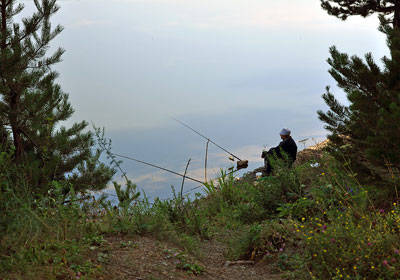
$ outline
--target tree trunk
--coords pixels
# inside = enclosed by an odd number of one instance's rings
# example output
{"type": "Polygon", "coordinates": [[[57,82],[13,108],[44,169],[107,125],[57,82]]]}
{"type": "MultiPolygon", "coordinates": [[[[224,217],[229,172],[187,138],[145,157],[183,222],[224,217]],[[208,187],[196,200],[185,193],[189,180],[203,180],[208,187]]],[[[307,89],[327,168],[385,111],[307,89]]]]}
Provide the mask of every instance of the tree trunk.
{"type": "Polygon", "coordinates": [[[19,128],[17,115],[18,109],[17,110],[18,104],[18,97],[17,93],[12,93],[12,96],[10,106],[10,125],[12,130],[13,140],[15,148],[15,158],[16,162],[20,162],[22,160],[23,156],[23,148],[22,141],[21,132],[19,128]]]}
{"type": "Polygon", "coordinates": [[[396,0],[395,3],[394,11],[393,24],[393,28],[399,30],[400,28],[400,0],[396,0]]]}
{"type": "MultiPolygon", "coordinates": [[[[18,119],[18,113],[19,97],[17,92],[13,91],[10,86],[11,93],[10,91],[11,96],[9,112],[9,117],[13,140],[15,148],[15,158],[16,162],[20,162],[23,156],[23,146],[21,132],[19,128],[18,119]]],[[[7,8],[11,3],[11,1],[5,0],[1,0],[1,34],[2,36],[0,44],[2,56],[5,55],[7,46],[7,8]]],[[[8,87],[8,78],[3,76],[4,73],[0,73],[2,74],[3,84],[8,87]]]]}
{"type": "Polygon", "coordinates": [[[6,47],[6,39],[7,29],[6,12],[6,1],[8,0],[1,0],[1,14],[2,18],[1,25],[1,31],[2,37],[1,44],[1,48],[3,51],[6,47]]]}

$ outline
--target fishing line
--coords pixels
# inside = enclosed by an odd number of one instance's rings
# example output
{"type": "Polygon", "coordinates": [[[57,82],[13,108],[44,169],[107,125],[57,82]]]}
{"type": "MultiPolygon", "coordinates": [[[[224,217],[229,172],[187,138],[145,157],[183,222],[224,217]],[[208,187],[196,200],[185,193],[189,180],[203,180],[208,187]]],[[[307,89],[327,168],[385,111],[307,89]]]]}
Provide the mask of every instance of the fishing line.
{"type": "MultiPolygon", "coordinates": [[[[202,183],[202,185],[197,186],[182,193],[183,194],[189,193],[199,188],[204,187],[204,183],[202,183]]],[[[103,193],[107,195],[108,195],[119,198],[118,197],[118,196],[114,194],[109,193],[104,191],[100,191],[103,193]]],[[[152,205],[156,204],[151,202],[139,199],[135,199],[138,201],[142,202],[142,203],[146,202],[152,205]]],[[[226,174],[228,176],[238,171],[239,170],[234,170],[226,174]]],[[[218,177],[213,179],[210,181],[214,181],[219,179],[222,177],[218,177]]],[[[121,155],[116,154],[114,155],[119,156],[121,155]]],[[[121,157],[127,158],[128,157],[122,156],[121,157]]],[[[190,178],[186,176],[185,176],[185,178],[190,178]]],[[[156,166],[152,165],[150,166],[154,166],[154,167],[156,166]]],[[[175,172],[172,173],[176,174],[175,172]]],[[[162,169],[164,170],[163,167],[162,169]]],[[[181,176],[183,176],[182,174],[181,176]]],[[[149,196],[148,198],[150,198],[149,196]]]]}

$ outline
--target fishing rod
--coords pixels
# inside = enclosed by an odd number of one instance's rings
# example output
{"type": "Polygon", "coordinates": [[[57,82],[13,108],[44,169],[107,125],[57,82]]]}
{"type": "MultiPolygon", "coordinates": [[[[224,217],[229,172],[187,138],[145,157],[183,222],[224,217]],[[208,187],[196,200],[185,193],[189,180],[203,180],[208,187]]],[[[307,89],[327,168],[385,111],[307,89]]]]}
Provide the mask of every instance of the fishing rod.
{"type": "Polygon", "coordinates": [[[241,161],[241,159],[227,150],[216,143],[210,139],[199,132],[193,129],[193,128],[179,120],[171,116],[169,117],[171,118],[177,122],[191,130],[202,137],[209,141],[221,149],[240,161],[241,161]]]}
{"type": "Polygon", "coordinates": [[[146,162],[130,157],[114,153],[110,153],[116,156],[134,161],[150,166],[156,168],[160,169],[165,171],[188,179],[199,183],[203,184],[205,183],[201,181],[190,177],[165,168],[159,166],[146,162]]]}
{"type": "MultiPolygon", "coordinates": [[[[182,193],[185,194],[199,188],[204,186],[205,184],[206,183],[201,181],[190,177],[165,168],[146,162],[130,157],[114,153],[110,153],[113,155],[123,158],[138,162],[149,166],[163,170],[182,177],[202,184],[198,186],[186,191],[182,193]]],[[[238,171],[239,169],[231,171],[230,172],[225,175],[230,175],[238,171]]],[[[218,179],[220,178],[216,178],[212,180],[211,181],[219,180],[218,179]]]]}
{"type": "Polygon", "coordinates": [[[237,166],[238,171],[240,169],[247,168],[248,166],[248,161],[246,160],[242,160],[238,157],[224,148],[219,145],[213,141],[209,138],[205,136],[188,125],[177,119],[171,116],[169,117],[171,118],[182,125],[191,130],[205,139],[212,143],[216,146],[224,151],[230,155],[234,158],[238,159],[237,166]]]}

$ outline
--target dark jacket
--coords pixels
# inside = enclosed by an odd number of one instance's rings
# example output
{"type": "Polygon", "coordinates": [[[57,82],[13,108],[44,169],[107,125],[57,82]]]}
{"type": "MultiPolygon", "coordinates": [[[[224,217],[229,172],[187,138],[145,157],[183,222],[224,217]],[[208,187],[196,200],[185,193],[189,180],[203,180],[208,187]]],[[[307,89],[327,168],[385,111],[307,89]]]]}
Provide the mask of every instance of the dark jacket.
{"type": "Polygon", "coordinates": [[[291,136],[290,137],[280,142],[278,146],[273,148],[272,148],[267,152],[266,153],[271,155],[275,153],[278,158],[282,158],[281,151],[282,151],[288,154],[288,155],[292,160],[293,163],[296,159],[297,151],[297,146],[295,142],[291,136]]]}
{"type": "Polygon", "coordinates": [[[297,146],[295,142],[292,137],[289,137],[289,138],[282,141],[280,143],[278,147],[280,148],[289,155],[293,162],[296,160],[297,152],[297,146]]]}

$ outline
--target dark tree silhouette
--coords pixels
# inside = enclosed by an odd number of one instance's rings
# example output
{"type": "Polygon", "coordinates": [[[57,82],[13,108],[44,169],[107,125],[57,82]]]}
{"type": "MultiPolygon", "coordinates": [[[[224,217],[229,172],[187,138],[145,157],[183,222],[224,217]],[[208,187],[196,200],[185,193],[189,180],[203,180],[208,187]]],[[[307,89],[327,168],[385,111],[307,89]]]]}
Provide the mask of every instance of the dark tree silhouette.
{"type": "Polygon", "coordinates": [[[387,21],[393,24],[393,28],[400,28],[400,0],[321,0],[321,4],[322,8],[328,12],[328,14],[335,16],[345,21],[349,16],[359,15],[365,17],[372,14],[377,13],[378,15],[385,16],[387,21]]]}
{"type": "Polygon", "coordinates": [[[61,26],[52,27],[50,21],[51,16],[55,14],[59,8],[56,4],[56,0],[33,0],[37,10],[33,15],[18,22],[15,21],[17,15],[23,10],[24,6],[14,0],[0,0],[0,148],[0,152],[11,149],[14,154],[13,160],[18,167],[23,170],[30,185],[35,192],[45,192],[52,180],[66,180],[72,183],[77,190],[96,189],[104,188],[113,175],[113,170],[98,162],[100,151],[93,149],[94,141],[92,133],[84,131],[87,126],[86,122],[74,123],[71,128],[62,127],[59,123],[70,118],[74,111],[68,100],[68,94],[64,93],[56,81],[59,74],[50,68],[59,62],[64,51],[60,47],[53,54],[46,56],[50,41],[56,37],[62,30],[61,26]]]}
{"type": "Polygon", "coordinates": [[[370,53],[366,54],[364,60],[356,56],[349,57],[346,53],[341,53],[334,47],[330,48],[331,57],[328,61],[332,68],[328,71],[337,82],[338,86],[346,92],[350,105],[346,106],[339,103],[328,89],[323,97],[330,110],[326,112],[318,111],[319,118],[326,124],[325,128],[332,133],[328,136],[331,141],[331,151],[337,155],[340,150],[345,151],[345,156],[350,159],[354,167],[372,173],[379,167],[384,167],[389,163],[400,168],[400,43],[400,29],[394,29],[390,23],[381,16],[381,23],[380,30],[386,34],[391,56],[382,58],[383,70],[376,64],[370,53]]]}

